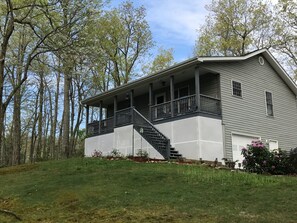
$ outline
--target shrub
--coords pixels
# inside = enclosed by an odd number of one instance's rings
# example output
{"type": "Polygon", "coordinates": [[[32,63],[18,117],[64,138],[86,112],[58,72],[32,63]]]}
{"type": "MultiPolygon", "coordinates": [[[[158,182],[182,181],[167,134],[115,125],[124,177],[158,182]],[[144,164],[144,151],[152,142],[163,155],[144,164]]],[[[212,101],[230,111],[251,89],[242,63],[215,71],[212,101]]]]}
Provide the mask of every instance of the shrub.
{"type": "Polygon", "coordinates": [[[101,151],[95,150],[94,149],[94,154],[93,152],[92,157],[102,158],[102,156],[103,156],[101,151]]]}
{"type": "Polygon", "coordinates": [[[291,149],[289,157],[289,162],[291,163],[293,171],[295,172],[293,173],[297,173],[297,147],[293,149],[291,149]]]}
{"type": "Polygon", "coordinates": [[[267,173],[277,175],[289,174],[294,172],[290,158],[285,152],[280,149],[270,152],[268,148],[266,147],[264,143],[259,140],[255,140],[257,141],[252,141],[252,144],[248,145],[248,147],[242,149],[242,155],[244,156],[243,167],[246,171],[256,173],[267,173]]]}
{"type": "Polygon", "coordinates": [[[248,145],[248,147],[242,149],[242,154],[244,157],[244,159],[242,163],[243,164],[243,168],[249,172],[258,173],[263,173],[267,172],[270,164],[271,154],[264,144],[259,140],[255,141],[252,141],[252,144],[248,145]]]}
{"type": "Polygon", "coordinates": [[[144,158],[148,158],[148,156],[149,156],[147,151],[142,149],[139,149],[136,154],[138,156],[144,158]]]}
{"type": "Polygon", "coordinates": [[[122,155],[118,149],[114,149],[110,152],[110,156],[116,158],[122,157],[122,155]]]}

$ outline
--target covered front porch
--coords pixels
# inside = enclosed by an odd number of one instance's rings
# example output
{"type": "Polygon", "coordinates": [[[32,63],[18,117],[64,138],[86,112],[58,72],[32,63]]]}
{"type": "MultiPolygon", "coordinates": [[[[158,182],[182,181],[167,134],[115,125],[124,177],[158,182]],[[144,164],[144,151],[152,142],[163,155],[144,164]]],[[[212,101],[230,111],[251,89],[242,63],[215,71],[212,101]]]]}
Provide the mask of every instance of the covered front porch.
{"type": "Polygon", "coordinates": [[[114,131],[115,128],[131,124],[136,120],[133,116],[133,109],[137,110],[141,115],[153,124],[162,123],[193,116],[204,116],[216,118],[221,118],[220,80],[219,74],[200,67],[187,67],[187,69],[176,70],[170,74],[154,76],[142,77],[143,81],[138,80],[103,93],[86,102],[87,115],[86,128],[88,137],[109,133],[114,131]],[[96,120],[90,113],[90,109],[94,108],[96,107],[98,111],[96,120]]]}

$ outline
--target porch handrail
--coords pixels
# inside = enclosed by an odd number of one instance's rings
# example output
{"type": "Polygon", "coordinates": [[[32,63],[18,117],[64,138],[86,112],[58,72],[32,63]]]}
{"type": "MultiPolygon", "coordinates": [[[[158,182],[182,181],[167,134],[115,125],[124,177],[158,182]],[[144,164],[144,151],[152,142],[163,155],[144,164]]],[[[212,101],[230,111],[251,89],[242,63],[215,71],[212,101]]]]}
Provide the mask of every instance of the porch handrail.
{"type": "Polygon", "coordinates": [[[218,101],[222,101],[220,100],[222,99],[214,97],[207,95],[201,94],[199,95],[206,98],[213,99],[218,101]]]}
{"type": "Polygon", "coordinates": [[[192,97],[196,97],[196,94],[194,94],[190,95],[181,97],[178,98],[173,100],[173,102],[178,101],[183,99],[187,99],[192,97]]]}
{"type": "Polygon", "coordinates": [[[163,106],[171,103],[171,101],[167,101],[159,104],[152,105],[151,108],[158,107],[159,106],[163,106]]]}

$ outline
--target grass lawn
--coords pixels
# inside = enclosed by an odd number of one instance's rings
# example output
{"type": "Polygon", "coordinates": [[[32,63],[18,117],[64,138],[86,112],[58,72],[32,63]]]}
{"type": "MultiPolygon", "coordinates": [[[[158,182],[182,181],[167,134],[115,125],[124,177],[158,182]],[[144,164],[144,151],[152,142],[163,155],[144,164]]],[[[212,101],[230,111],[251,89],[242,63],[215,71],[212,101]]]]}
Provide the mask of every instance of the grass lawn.
{"type": "MultiPolygon", "coordinates": [[[[169,163],[137,163],[130,161],[111,161],[92,158],[68,159],[67,160],[44,162],[32,165],[26,165],[0,169],[0,208],[14,212],[25,222],[162,222],[297,222],[297,177],[258,176],[258,175],[218,170],[192,165],[180,165],[169,163]]],[[[18,222],[14,217],[0,212],[0,222],[18,222]]]]}

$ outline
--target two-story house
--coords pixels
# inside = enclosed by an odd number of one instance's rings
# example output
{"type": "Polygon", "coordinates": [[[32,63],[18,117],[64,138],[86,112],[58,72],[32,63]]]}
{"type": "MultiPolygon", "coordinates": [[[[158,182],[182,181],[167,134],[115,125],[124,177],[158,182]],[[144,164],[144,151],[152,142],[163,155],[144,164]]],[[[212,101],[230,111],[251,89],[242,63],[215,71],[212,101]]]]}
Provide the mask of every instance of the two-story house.
{"type": "Polygon", "coordinates": [[[87,113],[87,137],[85,141],[85,156],[91,156],[95,149],[101,151],[106,155],[116,148],[124,155],[135,155],[140,148],[148,151],[150,157],[170,159],[181,156],[188,159],[219,160],[226,158],[236,160],[242,160],[241,149],[255,139],[260,139],[268,144],[270,149],[280,148],[289,149],[297,146],[297,86],[267,49],[263,49],[238,57],[196,57],[177,64],[153,75],[149,75],[95,96],[85,99],[82,103],[86,105],[87,113]],[[90,121],[89,114],[90,107],[99,107],[99,119],[90,121]]]}

